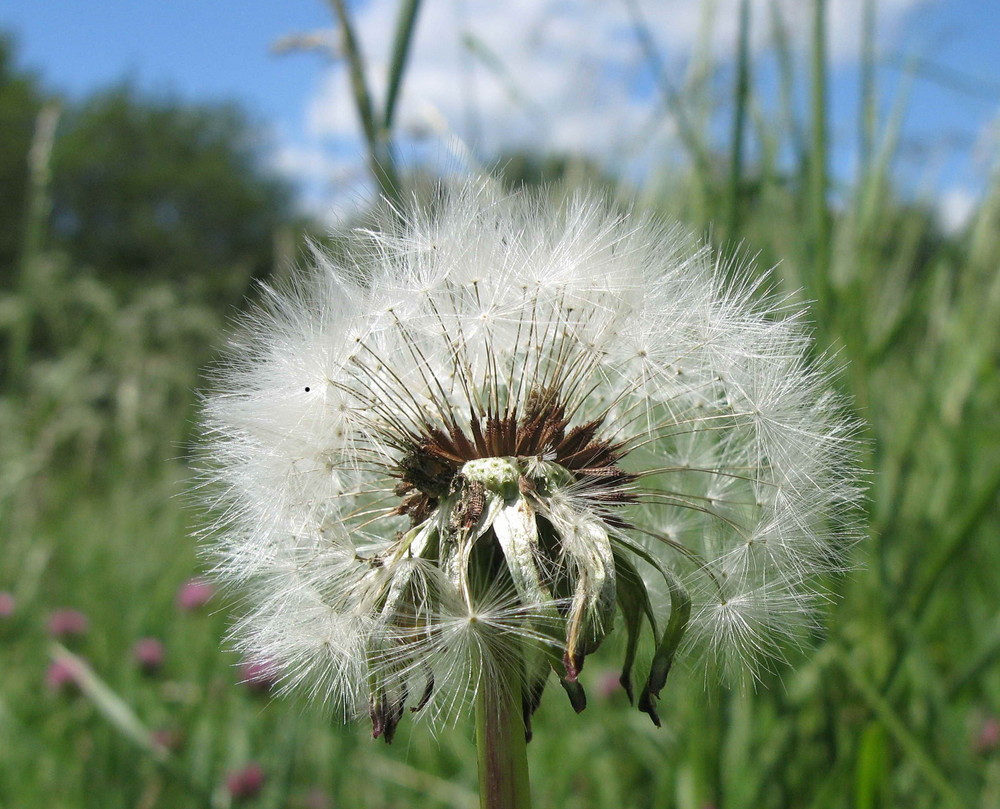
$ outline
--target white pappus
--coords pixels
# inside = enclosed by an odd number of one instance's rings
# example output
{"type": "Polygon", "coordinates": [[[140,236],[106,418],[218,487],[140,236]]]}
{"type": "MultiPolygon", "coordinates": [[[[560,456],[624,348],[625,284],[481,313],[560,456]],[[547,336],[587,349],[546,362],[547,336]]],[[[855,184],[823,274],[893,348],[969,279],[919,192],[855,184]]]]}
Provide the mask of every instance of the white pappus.
{"type": "Polygon", "coordinates": [[[375,735],[390,740],[407,707],[438,717],[453,715],[488,681],[501,682],[522,705],[527,728],[548,679],[558,679],[579,711],[585,702],[579,670],[619,619],[626,646],[621,683],[633,698],[632,669],[641,637],[652,638],[651,662],[640,678],[638,706],[658,722],[655,702],[676,654],[700,649],[726,666],[751,668],[810,618],[817,574],[836,568],[853,534],[851,522],[860,491],[853,462],[855,425],[847,418],[824,369],[808,358],[810,342],[798,310],[721,267],[711,251],[679,230],[581,194],[559,205],[533,193],[503,193],[487,180],[444,189],[431,204],[386,215],[377,228],[354,231],[343,258],[317,253],[314,266],[282,290],[265,288],[262,303],[246,316],[205,402],[204,470],[217,520],[208,532],[218,577],[245,592],[248,609],[233,631],[241,649],[278,667],[289,686],[301,685],[350,714],[369,712],[375,735]]]}

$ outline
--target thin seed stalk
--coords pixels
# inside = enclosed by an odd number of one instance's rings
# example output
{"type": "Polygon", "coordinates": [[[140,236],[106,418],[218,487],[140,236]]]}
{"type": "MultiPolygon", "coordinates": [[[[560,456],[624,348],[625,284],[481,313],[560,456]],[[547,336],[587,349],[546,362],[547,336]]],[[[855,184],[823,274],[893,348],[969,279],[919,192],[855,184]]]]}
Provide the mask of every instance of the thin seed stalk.
{"type": "Polygon", "coordinates": [[[479,690],[476,703],[477,744],[481,809],[530,809],[531,803],[526,751],[525,727],[519,695],[504,684],[487,679],[479,690]]]}

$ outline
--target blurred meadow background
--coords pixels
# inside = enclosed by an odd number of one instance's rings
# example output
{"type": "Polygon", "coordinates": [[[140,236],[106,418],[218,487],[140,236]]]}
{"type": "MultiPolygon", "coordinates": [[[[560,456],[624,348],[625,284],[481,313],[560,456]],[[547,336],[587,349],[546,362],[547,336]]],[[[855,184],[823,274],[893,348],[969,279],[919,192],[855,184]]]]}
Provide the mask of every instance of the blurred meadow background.
{"type": "Polygon", "coordinates": [[[835,351],[846,365],[838,381],[867,423],[870,538],[856,548],[854,572],[827,583],[833,595],[808,649],[793,650],[749,692],[725,690],[690,664],[670,675],[657,731],[616,686],[616,655],[595,655],[582,677],[592,699],[579,717],[555,692],[542,702],[528,754],[536,806],[714,809],[1000,807],[1000,199],[998,143],[1000,8],[971,0],[518,0],[396,0],[182,3],[9,0],[0,10],[0,795],[3,809],[38,807],[476,807],[472,724],[436,733],[407,721],[390,748],[295,698],[276,698],[269,671],[243,665],[222,643],[233,604],[207,584],[192,535],[201,519],[189,498],[199,388],[233,317],[256,286],[305,261],[308,238],[332,248],[377,194],[422,194],[441,175],[491,169],[510,187],[543,183],[557,196],[587,185],[686,223],[730,255],[749,256],[809,306],[819,351],[835,351]]]}

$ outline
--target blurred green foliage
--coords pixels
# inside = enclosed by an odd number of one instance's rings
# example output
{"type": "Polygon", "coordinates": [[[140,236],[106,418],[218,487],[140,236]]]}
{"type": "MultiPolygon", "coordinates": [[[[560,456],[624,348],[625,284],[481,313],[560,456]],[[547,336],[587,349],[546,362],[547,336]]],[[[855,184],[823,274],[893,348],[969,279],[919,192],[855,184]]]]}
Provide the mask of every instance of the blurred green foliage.
{"type": "Polygon", "coordinates": [[[189,105],[170,100],[144,98],[125,85],[100,94],[64,114],[53,153],[51,239],[81,264],[99,268],[102,275],[129,285],[164,279],[203,298],[213,296],[235,303],[247,291],[247,279],[264,277],[274,263],[274,234],[291,220],[291,195],[288,186],[262,169],[266,140],[240,109],[232,105],[189,105]]]}
{"type": "Polygon", "coordinates": [[[0,425],[5,433],[0,498],[38,475],[84,475],[89,483],[139,472],[185,452],[191,420],[174,417],[190,409],[200,367],[209,361],[220,323],[247,294],[253,280],[267,276],[306,224],[294,215],[290,185],[265,167],[266,143],[248,117],[234,105],[189,105],[161,98],[148,98],[122,86],[69,105],[49,96],[37,79],[15,67],[12,42],[0,39],[0,121],[4,123],[0,167],[5,186],[0,201],[0,351],[3,361],[0,425]]]}
{"type": "MultiPolygon", "coordinates": [[[[475,758],[469,726],[439,733],[405,721],[393,747],[370,744],[365,727],[341,727],[316,706],[270,698],[239,685],[233,657],[218,650],[230,603],[219,597],[201,612],[178,612],[174,593],[199,568],[190,534],[198,518],[180,494],[193,485],[186,458],[199,370],[222,334],[222,306],[271,265],[266,245],[285,220],[286,197],[261,175],[236,114],[164,108],[119,88],[68,114],[51,150],[52,182],[32,184],[25,162],[42,99],[36,79],[17,72],[0,48],[0,119],[18,122],[2,140],[0,175],[24,190],[16,203],[3,194],[0,213],[5,278],[0,306],[3,387],[0,391],[0,588],[15,598],[14,613],[0,622],[0,807],[228,807],[225,773],[257,759],[268,778],[253,807],[314,807],[319,788],[335,807],[475,807],[475,758]],[[94,674],[83,693],[43,685],[52,652],[45,617],[65,605],[90,616],[90,633],[67,642],[94,674]],[[167,658],[159,675],[142,675],[129,656],[134,641],[149,634],[164,641],[167,658]],[[38,189],[53,196],[38,251],[19,249],[37,202],[38,189]],[[170,730],[179,742],[171,753],[150,754],[148,730],[170,730]],[[93,233],[69,212],[94,200],[93,233]],[[207,182],[251,164],[241,183],[207,182]],[[190,222],[215,204],[220,217],[190,222]]],[[[668,88],[663,107],[687,121],[687,161],[667,160],[641,191],[639,203],[707,232],[729,255],[753,252],[783,293],[810,302],[819,353],[837,353],[841,384],[869,426],[864,453],[872,481],[868,511],[872,536],[855,550],[856,570],[828,583],[834,595],[808,651],[788,650],[794,667],[776,666],[752,692],[727,692],[692,670],[672,673],[661,707],[666,727],[657,731],[608,684],[615,649],[583,672],[592,703],[579,717],[554,694],[542,702],[529,752],[536,807],[872,809],[999,806],[1000,802],[1000,513],[1000,181],[994,176],[971,221],[957,233],[941,231],[932,200],[904,198],[893,183],[898,118],[863,122],[867,152],[855,183],[838,188],[827,174],[825,55],[816,43],[805,66],[783,42],[780,18],[772,17],[787,107],[775,116],[754,93],[748,52],[730,99],[734,125],[713,143],[702,79],[668,88]],[[791,101],[809,97],[805,113],[791,101]]],[[[599,181],[586,161],[512,156],[498,162],[512,185],[545,177],[556,194],[599,181]]]]}
{"type": "MultiPolygon", "coordinates": [[[[17,257],[25,220],[24,206],[28,175],[28,155],[37,114],[41,106],[41,91],[36,77],[15,67],[13,42],[0,35],[0,149],[0,267],[10,270],[17,257]]],[[[5,271],[3,278],[10,277],[5,271]]],[[[6,285],[0,280],[0,287],[6,285]]]]}
{"type": "Polygon", "coordinates": [[[162,281],[187,298],[222,306],[237,304],[248,291],[251,280],[266,276],[275,264],[276,236],[286,229],[306,225],[295,216],[290,185],[267,168],[268,141],[265,130],[236,105],[219,103],[190,104],[166,97],[147,97],[125,84],[70,104],[51,97],[34,76],[16,68],[12,41],[0,38],[0,183],[0,260],[7,286],[18,276],[15,269],[24,255],[44,245],[31,242],[32,226],[42,230],[45,250],[58,253],[82,271],[125,293],[162,281]],[[59,118],[51,145],[38,144],[46,153],[43,205],[33,215],[30,208],[29,155],[43,105],[48,105],[59,118]]]}

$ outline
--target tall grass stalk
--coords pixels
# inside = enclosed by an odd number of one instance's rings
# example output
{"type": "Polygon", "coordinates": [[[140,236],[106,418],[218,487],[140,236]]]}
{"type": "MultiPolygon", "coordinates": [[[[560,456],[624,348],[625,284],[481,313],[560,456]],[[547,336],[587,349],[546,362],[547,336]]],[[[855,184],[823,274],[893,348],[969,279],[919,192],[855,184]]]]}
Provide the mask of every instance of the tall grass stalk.
{"type": "Polygon", "coordinates": [[[420,7],[420,0],[403,0],[400,6],[391,54],[384,108],[380,111],[376,109],[360,44],[356,34],[352,17],[344,0],[328,0],[339,23],[343,55],[347,64],[353,98],[364,138],[368,166],[382,197],[395,204],[399,202],[401,190],[398,166],[393,144],[392,131],[396,108],[405,73],[405,69],[420,7]]]}
{"type": "Polygon", "coordinates": [[[385,103],[381,124],[384,138],[391,143],[391,136],[396,106],[402,84],[416,22],[420,7],[420,0],[402,0],[400,7],[391,54],[385,103]]]}
{"type": "Polygon", "coordinates": [[[875,135],[876,119],[876,54],[877,0],[864,0],[862,24],[861,65],[859,120],[859,148],[858,171],[859,181],[863,182],[871,159],[875,135]]]}
{"type": "Polygon", "coordinates": [[[809,198],[812,223],[814,258],[809,274],[811,283],[810,290],[822,307],[827,297],[820,288],[825,286],[830,265],[830,228],[828,204],[828,170],[827,139],[828,121],[826,31],[826,0],[813,0],[812,44],[811,61],[811,137],[809,198]]]}
{"type": "Polygon", "coordinates": [[[23,375],[27,362],[34,313],[32,304],[38,295],[34,278],[38,270],[37,263],[42,255],[47,224],[51,207],[50,187],[51,181],[51,156],[61,109],[57,102],[49,102],[43,106],[37,116],[30,151],[27,157],[28,167],[28,180],[24,226],[19,261],[18,294],[21,305],[10,335],[7,377],[8,383],[13,383],[23,375]]]}
{"type": "Polygon", "coordinates": [[[662,97],[664,109],[671,115],[676,125],[679,138],[694,166],[699,189],[703,200],[707,202],[711,173],[711,160],[703,139],[693,125],[687,112],[686,101],[677,90],[670,78],[668,69],[637,0],[623,0],[629,17],[633,33],[646,61],[653,73],[653,77],[662,97]]]}
{"type": "Polygon", "coordinates": [[[750,86],[750,58],[749,49],[750,15],[751,11],[749,0],[741,0],[736,57],[737,63],[734,93],[734,111],[730,163],[728,223],[727,233],[732,237],[739,229],[742,197],[744,144],[748,101],[750,86]]]}
{"type": "Polygon", "coordinates": [[[347,63],[353,99],[362,129],[366,147],[368,167],[382,195],[393,201],[398,201],[400,190],[394,156],[387,143],[383,128],[377,116],[369,87],[359,41],[356,36],[352,19],[343,0],[329,0],[337,18],[340,27],[342,50],[347,63]]]}
{"type": "Polygon", "coordinates": [[[789,34],[778,0],[772,0],[768,7],[769,30],[774,46],[778,67],[780,110],[780,123],[774,136],[783,139],[790,146],[796,166],[805,166],[805,139],[796,113],[795,78],[797,72],[789,34]]]}

